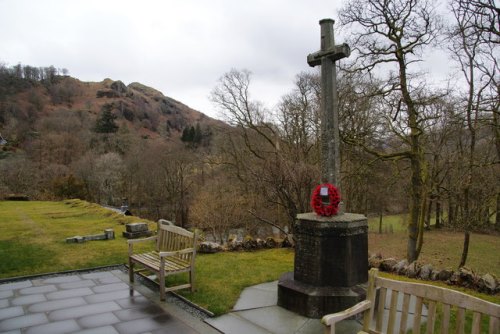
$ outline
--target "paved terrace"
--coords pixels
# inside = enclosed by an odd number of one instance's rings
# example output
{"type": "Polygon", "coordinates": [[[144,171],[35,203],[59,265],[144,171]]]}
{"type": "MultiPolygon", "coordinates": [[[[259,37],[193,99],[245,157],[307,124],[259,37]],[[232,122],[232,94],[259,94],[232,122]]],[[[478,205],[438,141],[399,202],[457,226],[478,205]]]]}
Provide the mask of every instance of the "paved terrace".
{"type": "MultiPolygon", "coordinates": [[[[203,333],[248,334],[293,333],[302,334],[323,333],[324,328],[319,319],[309,319],[277,306],[277,282],[266,283],[244,289],[232,312],[217,318],[211,318],[167,293],[167,302],[160,302],[158,288],[144,280],[138,278],[132,286],[128,281],[128,276],[123,266],[100,271],[64,273],[0,283],[0,333],[58,334],[63,333],[96,334],[121,334],[144,333],[158,334],[162,333],[189,334],[203,333]]],[[[339,333],[356,333],[361,325],[354,321],[344,321],[336,328],[339,333]]]]}
{"type": "Polygon", "coordinates": [[[141,283],[129,284],[127,274],[118,269],[105,271],[67,274],[36,278],[0,284],[0,333],[24,333],[47,334],[69,333],[92,334],[173,333],[189,334],[204,333],[221,333],[190,313],[181,308],[178,303],[172,303],[172,296],[167,302],[159,303],[159,292],[151,290],[141,283]]]}

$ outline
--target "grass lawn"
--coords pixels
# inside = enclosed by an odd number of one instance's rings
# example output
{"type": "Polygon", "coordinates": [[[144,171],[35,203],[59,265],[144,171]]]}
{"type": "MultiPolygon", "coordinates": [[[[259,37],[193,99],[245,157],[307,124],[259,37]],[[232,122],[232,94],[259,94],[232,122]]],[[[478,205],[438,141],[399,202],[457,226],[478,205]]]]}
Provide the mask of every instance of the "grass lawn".
{"type": "MultiPolygon", "coordinates": [[[[433,229],[424,233],[424,241],[421,253],[419,257],[419,262],[432,264],[436,268],[442,268],[457,269],[459,263],[461,258],[464,237],[462,232],[455,232],[444,229],[442,230],[433,229]]],[[[406,256],[407,238],[407,230],[401,215],[396,216],[384,216],[382,234],[378,234],[378,218],[369,219],[369,251],[373,253],[381,253],[385,258],[392,257],[403,260],[406,256]],[[392,225],[392,229],[386,229],[393,232],[386,232],[385,226],[389,226],[392,225]]],[[[498,235],[472,233],[470,239],[469,251],[466,266],[472,268],[475,272],[484,274],[489,273],[494,275],[500,277],[500,239],[498,235]]]]}
{"type": "Polygon", "coordinates": [[[229,312],[236,302],[244,288],[265,282],[269,282],[277,280],[282,274],[293,270],[294,253],[292,249],[283,248],[277,249],[262,250],[253,252],[230,252],[214,254],[203,254],[197,255],[196,262],[196,289],[195,293],[186,292],[185,290],[179,290],[179,293],[188,299],[218,315],[229,312]]]}
{"type": "MultiPolygon", "coordinates": [[[[99,266],[125,263],[127,259],[127,246],[126,239],[122,237],[125,223],[141,221],[148,222],[151,230],[156,230],[156,224],[137,217],[126,217],[96,205],[77,200],[71,200],[60,202],[26,202],[0,201],[0,278],[10,277],[88,268],[99,266]],[[114,229],[116,239],[109,241],[92,241],[81,244],[67,244],[64,239],[77,235],[99,234],[108,228],[114,229]]],[[[278,279],[281,274],[293,270],[294,252],[290,249],[273,249],[253,252],[238,252],[211,254],[198,254],[196,260],[196,292],[192,294],[185,291],[179,292],[192,301],[218,315],[228,312],[233,306],[244,288],[253,285],[278,279]]],[[[456,267],[461,251],[461,233],[433,231],[425,233],[425,243],[421,257],[423,261],[432,263],[439,267],[456,267]]],[[[498,237],[472,234],[468,266],[478,271],[500,275],[498,254],[499,250],[498,237]]],[[[406,234],[399,225],[393,228],[393,233],[369,233],[369,252],[380,252],[386,257],[393,256],[401,259],[405,257],[406,234]]],[[[496,303],[500,302],[500,296],[491,297],[475,294],[496,303]]],[[[143,249],[152,248],[152,244],[143,244],[143,249]]],[[[186,277],[168,279],[182,280],[186,277]]],[[[394,217],[395,223],[399,219],[394,217]]]]}
{"type": "MultiPolygon", "coordinates": [[[[0,278],[28,275],[58,271],[79,269],[107,265],[124,263],[127,258],[127,246],[122,234],[125,229],[124,223],[129,222],[140,221],[137,217],[126,217],[103,208],[97,205],[77,200],[72,200],[61,202],[34,202],[0,201],[0,260],[0,278]],[[66,238],[79,235],[101,234],[107,227],[114,230],[116,239],[108,241],[94,241],[78,244],[65,242],[66,238]]],[[[156,229],[156,224],[150,221],[150,229],[156,229]]]]}

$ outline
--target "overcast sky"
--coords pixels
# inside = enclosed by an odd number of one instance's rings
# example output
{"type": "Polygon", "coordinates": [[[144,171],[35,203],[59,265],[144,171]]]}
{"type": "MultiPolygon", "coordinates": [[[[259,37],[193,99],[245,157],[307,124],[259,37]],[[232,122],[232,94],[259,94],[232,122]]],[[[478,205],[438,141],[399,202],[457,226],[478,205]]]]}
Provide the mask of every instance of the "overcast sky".
{"type": "MultiPolygon", "coordinates": [[[[0,61],[10,66],[19,63],[36,66],[51,66],[68,69],[70,75],[84,81],[101,81],[106,78],[121,80],[127,85],[132,82],[139,82],[157,89],[163,93],[211,116],[218,116],[208,97],[220,76],[232,68],[249,70],[253,73],[251,90],[252,96],[271,108],[279,102],[280,97],[290,91],[296,74],[309,69],[306,60],[307,54],[318,51],[320,34],[319,20],[323,18],[335,18],[342,1],[336,0],[164,0],[0,0],[0,61]]],[[[342,35],[336,35],[336,43],[342,42],[342,35]]]]}

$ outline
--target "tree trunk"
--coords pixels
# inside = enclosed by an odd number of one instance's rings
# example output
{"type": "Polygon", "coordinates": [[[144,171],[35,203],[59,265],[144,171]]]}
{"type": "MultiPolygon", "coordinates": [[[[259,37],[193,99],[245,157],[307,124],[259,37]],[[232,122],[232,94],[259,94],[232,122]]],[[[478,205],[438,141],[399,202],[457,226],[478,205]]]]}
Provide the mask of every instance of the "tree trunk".
{"type": "Polygon", "coordinates": [[[496,200],[496,214],[495,225],[495,229],[498,231],[500,231],[500,193],[497,193],[496,200]]]}
{"type": "Polygon", "coordinates": [[[461,259],[461,261],[459,265],[459,268],[465,266],[468,254],[469,245],[470,237],[470,233],[467,229],[464,233],[464,241],[462,254],[461,259]]]}
{"type": "Polygon", "coordinates": [[[449,199],[448,200],[448,226],[452,226],[454,225],[455,217],[455,206],[453,202],[453,200],[450,195],[449,199]]]}
{"type": "Polygon", "coordinates": [[[434,201],[431,197],[429,200],[429,201],[427,209],[425,215],[425,228],[428,230],[432,229],[431,228],[431,217],[432,205],[434,201]]]}
{"type": "Polygon", "coordinates": [[[435,213],[436,217],[435,224],[435,228],[439,229],[440,227],[441,229],[441,213],[442,215],[441,209],[441,205],[440,196],[437,196],[436,199],[435,204],[436,202],[435,209],[435,213]]]}
{"type": "Polygon", "coordinates": [[[422,206],[425,202],[424,193],[425,158],[424,157],[422,144],[420,138],[422,131],[418,119],[418,114],[415,105],[408,88],[406,69],[407,65],[405,61],[403,52],[399,49],[396,53],[396,57],[399,65],[399,77],[401,88],[402,97],[407,109],[409,133],[410,155],[409,155],[411,174],[411,181],[410,220],[408,227],[407,258],[408,262],[411,263],[417,260],[420,252],[419,239],[422,241],[423,228],[419,228],[423,225],[423,215],[422,206]]]}
{"type": "Polygon", "coordinates": [[[383,210],[380,210],[379,215],[379,234],[382,234],[382,230],[383,214],[383,210]]]}

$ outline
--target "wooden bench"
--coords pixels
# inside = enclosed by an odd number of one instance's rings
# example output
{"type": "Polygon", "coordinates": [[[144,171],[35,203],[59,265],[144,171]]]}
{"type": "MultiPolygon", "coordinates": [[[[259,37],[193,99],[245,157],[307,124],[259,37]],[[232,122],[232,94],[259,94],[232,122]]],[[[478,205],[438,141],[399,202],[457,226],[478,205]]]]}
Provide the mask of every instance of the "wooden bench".
{"type": "Polygon", "coordinates": [[[453,309],[456,314],[456,319],[455,323],[456,333],[464,333],[465,315],[467,310],[472,312],[472,328],[471,333],[481,333],[480,324],[483,317],[489,318],[489,333],[499,334],[500,330],[499,320],[500,316],[500,305],[488,302],[472,296],[453,290],[425,284],[405,282],[379,277],[377,269],[370,269],[368,287],[366,300],[342,312],[326,315],[322,319],[322,323],[327,326],[325,333],[335,334],[335,323],[363,312],[363,329],[358,333],[382,333],[386,329],[386,333],[405,333],[410,324],[413,334],[420,333],[422,318],[422,305],[427,306],[427,320],[426,333],[434,333],[437,314],[437,308],[442,313],[441,328],[435,330],[439,333],[450,333],[452,326],[450,318],[453,309]],[[388,291],[391,291],[387,323],[384,324],[384,312],[388,291]],[[409,313],[410,298],[415,300],[415,309],[413,314],[409,313]],[[402,294],[402,304],[399,317],[397,307],[399,294],[402,294]],[[413,324],[408,322],[413,317],[413,324]]]}
{"type": "Polygon", "coordinates": [[[130,282],[134,282],[134,264],[139,264],[143,269],[137,271],[147,270],[156,273],[159,282],[160,292],[160,299],[165,300],[166,292],[180,289],[189,288],[194,292],[194,270],[196,250],[196,234],[179,227],[160,224],[158,226],[158,235],[151,237],[142,239],[128,240],[129,254],[129,276],[130,282]],[[189,272],[189,283],[166,288],[165,285],[165,277],[171,275],[182,273],[189,272]],[[145,241],[156,241],[156,250],[146,253],[134,254],[133,249],[134,244],[145,241]]]}

